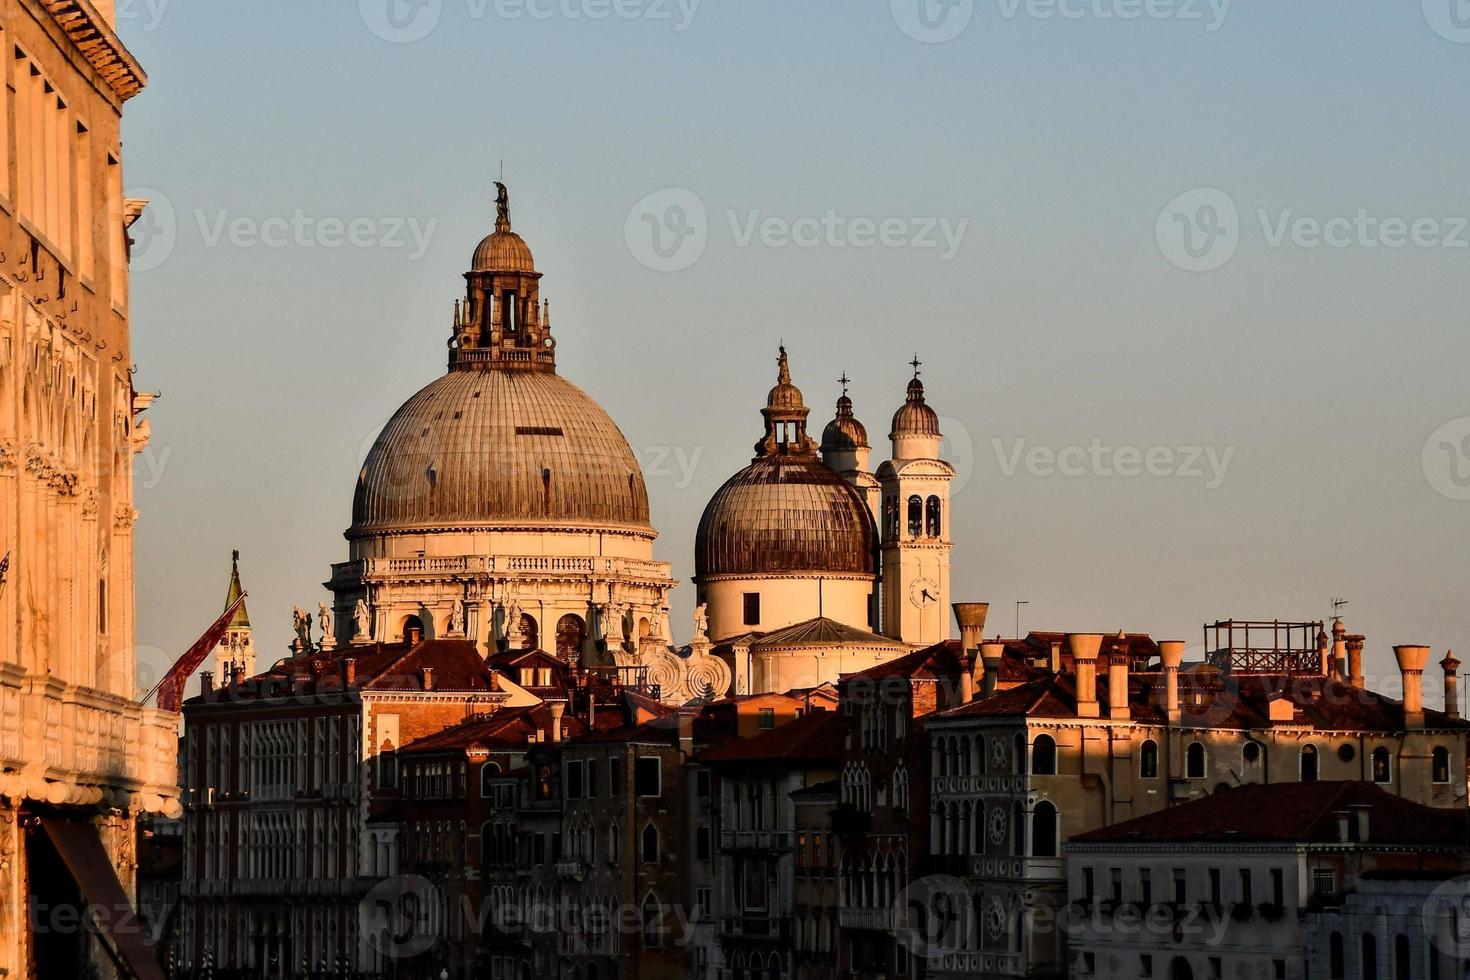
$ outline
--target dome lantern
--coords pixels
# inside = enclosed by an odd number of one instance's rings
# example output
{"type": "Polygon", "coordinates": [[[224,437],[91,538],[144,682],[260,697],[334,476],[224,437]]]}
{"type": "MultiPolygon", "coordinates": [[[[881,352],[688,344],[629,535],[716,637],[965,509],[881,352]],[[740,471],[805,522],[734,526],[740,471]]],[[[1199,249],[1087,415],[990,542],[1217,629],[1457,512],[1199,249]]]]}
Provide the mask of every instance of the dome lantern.
{"type": "Polygon", "coordinates": [[[449,361],[452,370],[476,370],[493,363],[501,367],[548,371],[555,371],[555,341],[551,334],[549,303],[539,297],[540,274],[536,269],[531,249],[511,227],[507,186],[497,180],[496,220],[493,232],[481,241],[473,253],[470,270],[464,274],[467,282],[466,298],[455,306],[449,361]]]}
{"type": "Polygon", "coordinates": [[[778,384],[769,391],[766,407],[761,410],[765,423],[765,436],[755,445],[756,459],[774,455],[815,455],[818,446],[807,434],[807,420],[809,413],[800,390],[792,384],[787,353],[783,344],[779,349],[778,366],[778,384]]]}

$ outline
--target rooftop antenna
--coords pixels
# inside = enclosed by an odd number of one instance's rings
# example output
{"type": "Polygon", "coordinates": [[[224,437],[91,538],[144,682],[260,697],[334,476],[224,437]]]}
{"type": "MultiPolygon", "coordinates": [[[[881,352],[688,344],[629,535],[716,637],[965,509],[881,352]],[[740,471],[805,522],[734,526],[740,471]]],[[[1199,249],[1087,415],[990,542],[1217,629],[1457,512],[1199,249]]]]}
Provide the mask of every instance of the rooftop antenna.
{"type": "Polygon", "coordinates": [[[1342,618],[1341,612],[1342,608],[1348,604],[1348,600],[1340,597],[1334,597],[1331,602],[1333,613],[1332,617],[1334,625],[1340,623],[1342,618]]]}

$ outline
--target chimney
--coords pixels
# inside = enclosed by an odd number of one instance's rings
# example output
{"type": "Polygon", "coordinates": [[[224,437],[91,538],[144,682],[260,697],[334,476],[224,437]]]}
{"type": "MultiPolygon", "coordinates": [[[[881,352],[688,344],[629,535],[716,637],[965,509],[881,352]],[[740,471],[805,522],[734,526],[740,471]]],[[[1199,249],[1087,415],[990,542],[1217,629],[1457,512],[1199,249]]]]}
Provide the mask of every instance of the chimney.
{"type": "Polygon", "coordinates": [[[1319,668],[1319,673],[1324,677],[1330,676],[1332,672],[1332,663],[1330,651],[1329,639],[1324,629],[1319,631],[1316,639],[1318,652],[1319,668]]]}
{"type": "Polygon", "coordinates": [[[1457,683],[1457,672],[1460,665],[1459,661],[1455,659],[1452,651],[1447,651],[1446,656],[1440,663],[1444,676],[1444,712],[1452,719],[1460,719],[1457,683]]]}
{"type": "Polygon", "coordinates": [[[981,644],[981,655],[983,667],[983,696],[992,696],[996,691],[998,686],[1000,669],[1004,654],[1005,644],[999,641],[981,644]]]}
{"type": "Polygon", "coordinates": [[[550,738],[553,743],[559,743],[562,739],[562,727],[563,717],[566,707],[564,703],[558,702],[554,702],[549,704],[552,721],[551,733],[550,738]]]}
{"type": "Polygon", "coordinates": [[[1170,640],[1158,642],[1165,681],[1165,711],[1168,722],[1176,725],[1181,719],[1178,678],[1186,641],[1170,640]]]}
{"type": "Polygon", "coordinates": [[[1424,717],[1422,687],[1422,675],[1428,660],[1429,647],[1417,645],[1395,645],[1394,650],[1403,682],[1403,709],[1406,728],[1424,728],[1424,717]]]}
{"type": "Polygon", "coordinates": [[[424,691],[433,691],[433,668],[425,666],[422,670],[422,687],[424,691]]]}
{"type": "Polygon", "coordinates": [[[1115,720],[1127,720],[1131,718],[1129,695],[1129,652],[1125,633],[1120,631],[1117,638],[1117,644],[1111,653],[1108,666],[1110,717],[1115,720]]]}
{"type": "Polygon", "coordinates": [[[1340,619],[1333,624],[1333,658],[1334,671],[1339,679],[1346,679],[1347,673],[1345,627],[1340,619]]]}
{"type": "Polygon", "coordinates": [[[1067,643],[1075,663],[1077,710],[1078,717],[1095,718],[1100,716],[1100,709],[1097,701],[1096,686],[1096,667],[1103,636],[1099,634],[1067,634],[1067,643]]]}
{"type": "Polygon", "coordinates": [[[355,684],[356,676],[356,664],[357,662],[355,658],[345,658],[342,663],[344,683],[347,688],[351,688],[355,684]]]}
{"type": "Polygon", "coordinates": [[[1050,673],[1058,675],[1061,671],[1061,642],[1055,640],[1050,643],[1049,661],[1048,665],[1050,673]]]}
{"type": "Polygon", "coordinates": [[[967,602],[953,604],[952,608],[960,630],[962,649],[961,658],[961,696],[964,703],[972,701],[975,695],[975,672],[984,673],[984,664],[978,655],[982,642],[983,632],[988,613],[988,603],[967,602]]]}
{"type": "Polygon", "coordinates": [[[1348,681],[1351,686],[1362,690],[1365,685],[1362,670],[1362,655],[1365,639],[1364,635],[1347,635],[1345,640],[1348,662],[1348,681]]]}
{"type": "Polygon", "coordinates": [[[214,688],[214,672],[206,671],[201,673],[200,677],[201,681],[201,692],[206,695],[212,693],[214,688]]]}

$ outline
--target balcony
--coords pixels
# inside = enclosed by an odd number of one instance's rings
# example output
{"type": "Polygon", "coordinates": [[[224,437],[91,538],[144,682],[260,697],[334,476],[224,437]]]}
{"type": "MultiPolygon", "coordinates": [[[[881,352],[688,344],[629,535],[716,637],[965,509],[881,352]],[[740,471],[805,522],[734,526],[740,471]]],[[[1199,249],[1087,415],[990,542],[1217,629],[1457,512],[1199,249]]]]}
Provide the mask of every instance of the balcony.
{"type": "Polygon", "coordinates": [[[790,929],[790,920],[783,916],[777,917],[761,913],[755,913],[738,916],[726,916],[722,921],[722,936],[764,940],[786,941],[789,937],[790,929]]]}
{"type": "Polygon", "coordinates": [[[839,924],[842,929],[855,929],[892,932],[897,930],[897,917],[893,908],[854,908],[844,907],[839,910],[839,924]]]}
{"type": "Polygon", "coordinates": [[[794,845],[794,834],[787,831],[745,830],[722,830],[720,844],[722,849],[729,851],[751,850],[784,852],[792,849],[794,845]]]}

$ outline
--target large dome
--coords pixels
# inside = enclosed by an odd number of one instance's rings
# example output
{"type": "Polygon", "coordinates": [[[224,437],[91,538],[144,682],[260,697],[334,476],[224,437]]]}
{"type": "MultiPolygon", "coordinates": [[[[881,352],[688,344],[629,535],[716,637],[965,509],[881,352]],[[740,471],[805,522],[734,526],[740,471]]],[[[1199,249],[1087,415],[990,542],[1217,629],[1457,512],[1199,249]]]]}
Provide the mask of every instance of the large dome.
{"type": "Polygon", "coordinates": [[[368,455],[357,482],[349,537],[408,529],[555,525],[623,529],[652,536],[646,487],[636,459],[626,439],[607,413],[588,395],[552,371],[490,369],[451,371],[412,396],[387,423],[368,455]]]}
{"type": "Polygon", "coordinates": [[[837,474],[811,455],[776,455],[759,458],[728,480],[716,493],[704,511],[696,536],[696,576],[736,575],[743,576],[792,573],[873,574],[875,529],[863,496],[837,474]]]}

